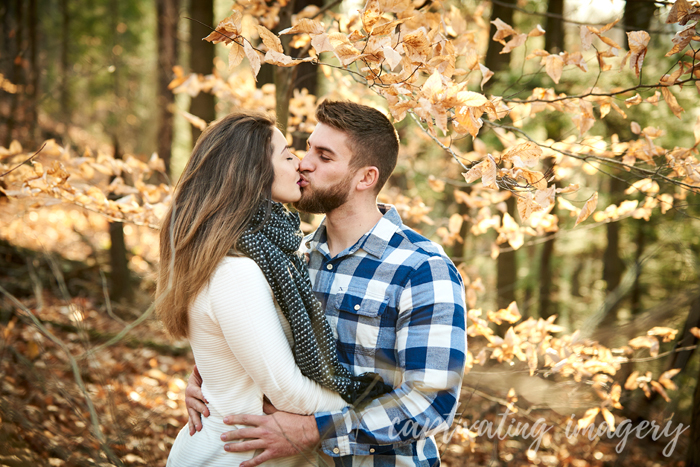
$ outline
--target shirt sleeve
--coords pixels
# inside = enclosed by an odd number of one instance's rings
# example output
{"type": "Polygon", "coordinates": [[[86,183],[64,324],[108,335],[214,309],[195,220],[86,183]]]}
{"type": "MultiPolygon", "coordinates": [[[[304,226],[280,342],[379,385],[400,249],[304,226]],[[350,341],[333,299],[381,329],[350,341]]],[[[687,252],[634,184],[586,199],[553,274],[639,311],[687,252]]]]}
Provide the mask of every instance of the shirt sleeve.
{"type": "Polygon", "coordinates": [[[400,298],[399,315],[396,325],[396,348],[400,369],[403,375],[402,384],[391,392],[371,401],[363,407],[347,407],[342,410],[325,412],[315,414],[324,452],[335,457],[379,454],[448,429],[454,419],[464,372],[466,348],[466,310],[463,282],[457,270],[449,260],[436,256],[428,258],[413,270],[400,298]]]}
{"type": "Polygon", "coordinates": [[[212,313],[219,324],[229,347],[247,373],[278,410],[300,414],[311,414],[316,411],[342,407],[347,405],[337,393],[325,388],[303,375],[296,364],[289,344],[285,336],[270,288],[261,270],[254,261],[246,259],[223,264],[212,277],[210,285],[210,296],[212,313]]]}

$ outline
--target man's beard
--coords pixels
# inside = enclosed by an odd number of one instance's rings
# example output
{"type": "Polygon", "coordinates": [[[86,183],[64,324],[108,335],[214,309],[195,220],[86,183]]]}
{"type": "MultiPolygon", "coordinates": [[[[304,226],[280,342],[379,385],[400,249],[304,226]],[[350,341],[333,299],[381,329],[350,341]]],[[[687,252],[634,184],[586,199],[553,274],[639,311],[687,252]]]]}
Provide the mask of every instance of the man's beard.
{"type": "Polygon", "coordinates": [[[353,177],[349,176],[336,185],[325,189],[315,189],[312,191],[307,191],[302,187],[302,195],[299,201],[292,204],[297,210],[314,214],[325,214],[343,205],[348,200],[352,178],[353,177]]]}

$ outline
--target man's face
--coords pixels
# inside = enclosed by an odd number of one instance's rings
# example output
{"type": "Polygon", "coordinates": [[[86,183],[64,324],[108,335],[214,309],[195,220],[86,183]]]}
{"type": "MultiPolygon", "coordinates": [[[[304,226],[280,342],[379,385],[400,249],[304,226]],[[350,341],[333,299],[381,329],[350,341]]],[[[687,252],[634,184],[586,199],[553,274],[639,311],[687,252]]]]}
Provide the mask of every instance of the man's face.
{"type": "Polygon", "coordinates": [[[302,192],[300,200],[294,203],[294,207],[301,211],[312,213],[327,213],[343,205],[348,199],[356,170],[351,170],[349,166],[352,157],[352,153],[347,144],[347,134],[330,126],[319,123],[309,138],[307,145],[307,153],[301,161],[299,167],[301,175],[300,187],[302,192]]]}

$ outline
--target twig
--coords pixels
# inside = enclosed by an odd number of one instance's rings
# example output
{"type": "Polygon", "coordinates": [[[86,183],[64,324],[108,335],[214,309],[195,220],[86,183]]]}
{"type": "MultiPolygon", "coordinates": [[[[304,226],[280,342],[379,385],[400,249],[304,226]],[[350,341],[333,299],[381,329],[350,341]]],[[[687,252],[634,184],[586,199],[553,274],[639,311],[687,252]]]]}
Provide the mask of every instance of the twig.
{"type": "Polygon", "coordinates": [[[6,172],[1,175],[0,174],[0,178],[1,178],[7,175],[15,170],[24,164],[30,161],[35,157],[42,151],[46,144],[45,142],[34,154],[13,168],[6,172]]]}

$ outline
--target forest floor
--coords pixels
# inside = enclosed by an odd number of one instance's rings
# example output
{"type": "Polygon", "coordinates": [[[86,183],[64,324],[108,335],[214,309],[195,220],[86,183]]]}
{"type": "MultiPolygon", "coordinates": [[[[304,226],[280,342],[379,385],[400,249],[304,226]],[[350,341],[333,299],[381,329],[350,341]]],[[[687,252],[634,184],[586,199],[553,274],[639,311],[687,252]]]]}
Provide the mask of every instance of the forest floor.
{"type": "MultiPolygon", "coordinates": [[[[186,341],[172,342],[152,314],[124,333],[150,307],[153,291],[150,276],[136,278],[136,300],[128,306],[106,302],[99,266],[101,259],[89,240],[78,234],[75,225],[38,249],[29,232],[59,232],[68,220],[90,223],[94,227],[102,221],[72,216],[71,211],[53,223],[41,215],[14,228],[11,223],[24,218],[29,212],[0,199],[0,262],[0,285],[13,296],[0,295],[0,466],[56,466],[139,465],[164,466],[174,438],[187,421],[184,399],[186,380],[194,362],[186,341]]],[[[505,402],[479,389],[478,371],[467,375],[455,423],[446,436],[437,436],[445,467],[467,466],[532,465],[585,467],[590,466],[681,466],[687,446],[687,432],[680,436],[669,458],[662,453],[672,440],[630,436],[619,453],[615,450],[622,438],[567,436],[567,411],[540,410],[522,411],[504,420],[505,402]],[[509,425],[529,424],[530,429],[515,435],[504,435],[509,425]],[[475,425],[482,422],[493,431],[474,437],[475,425]],[[504,432],[495,433],[502,419],[504,432]],[[536,422],[540,431],[531,430],[536,422]]],[[[142,260],[147,265],[153,252],[143,247],[142,260]]],[[[527,400],[520,400],[520,408],[527,407],[527,400]]]]}

